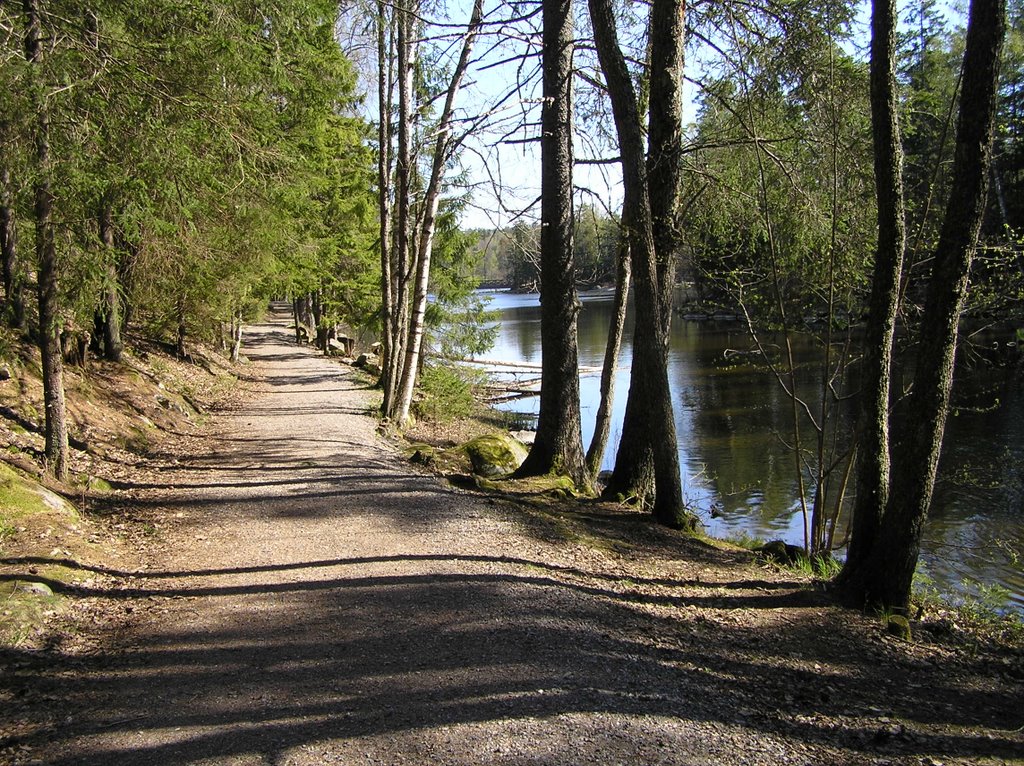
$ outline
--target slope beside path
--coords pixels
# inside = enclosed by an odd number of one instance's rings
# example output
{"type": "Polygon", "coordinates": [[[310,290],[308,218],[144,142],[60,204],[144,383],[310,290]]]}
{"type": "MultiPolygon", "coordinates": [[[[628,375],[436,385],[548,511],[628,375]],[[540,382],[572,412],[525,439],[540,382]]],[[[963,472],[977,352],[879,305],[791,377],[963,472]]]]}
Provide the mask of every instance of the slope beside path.
{"type": "Polygon", "coordinates": [[[945,763],[1005,762],[1023,742],[999,716],[1019,685],[972,688],[955,671],[917,674],[925,659],[877,636],[871,622],[825,606],[802,584],[713,549],[677,556],[656,535],[650,551],[561,542],[502,501],[463,492],[413,470],[375,430],[375,395],[361,375],[293,344],[286,313],[246,330],[246,351],[264,382],[244,408],[219,415],[192,455],[166,461],[153,481],[139,482],[140,503],[174,521],[164,554],[143,573],[120,575],[118,588],[89,595],[131,605],[124,631],[94,651],[32,668],[34,691],[50,701],[48,724],[9,757],[12,763],[95,764],[707,764],[928,763],[933,753],[945,763]],[[920,698],[933,700],[927,714],[917,714],[920,698]]]}

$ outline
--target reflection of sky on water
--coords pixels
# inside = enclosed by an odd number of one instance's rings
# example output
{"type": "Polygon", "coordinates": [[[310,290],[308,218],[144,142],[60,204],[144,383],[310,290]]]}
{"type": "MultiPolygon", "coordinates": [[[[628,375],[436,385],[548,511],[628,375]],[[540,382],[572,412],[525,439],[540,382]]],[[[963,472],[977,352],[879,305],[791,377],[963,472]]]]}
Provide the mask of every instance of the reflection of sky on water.
{"type": "MultiPolygon", "coordinates": [[[[793,458],[782,441],[789,437],[788,398],[770,372],[762,367],[725,362],[725,357],[750,350],[752,344],[743,326],[735,323],[698,323],[678,320],[673,327],[669,361],[685,499],[701,516],[710,535],[747,536],[803,543],[803,530],[793,458]],[[712,519],[713,506],[721,513],[712,519]]],[[[1024,405],[1019,379],[1003,372],[960,389],[977,389],[980,394],[958,393],[957,400],[968,408],[949,420],[940,481],[925,534],[922,557],[930,577],[945,591],[996,583],[1010,590],[1017,607],[1024,609],[1024,568],[1010,559],[1024,548],[1024,405]],[[985,407],[997,396],[1002,406],[985,407]]],[[[494,292],[491,308],[501,311],[501,329],[488,359],[541,363],[539,296],[494,292]]],[[[584,292],[578,330],[581,367],[601,368],[611,313],[611,291],[584,292]]],[[[611,434],[602,467],[612,468],[628,393],[632,330],[629,317],[619,361],[611,434]]],[[[584,448],[592,436],[599,396],[600,373],[584,373],[580,386],[584,448]]],[[[804,366],[798,385],[814,407],[817,401],[815,365],[804,366]]],[[[539,400],[535,396],[500,404],[502,409],[536,416],[539,400]]],[[[809,342],[795,348],[805,359],[817,352],[809,342]]]]}

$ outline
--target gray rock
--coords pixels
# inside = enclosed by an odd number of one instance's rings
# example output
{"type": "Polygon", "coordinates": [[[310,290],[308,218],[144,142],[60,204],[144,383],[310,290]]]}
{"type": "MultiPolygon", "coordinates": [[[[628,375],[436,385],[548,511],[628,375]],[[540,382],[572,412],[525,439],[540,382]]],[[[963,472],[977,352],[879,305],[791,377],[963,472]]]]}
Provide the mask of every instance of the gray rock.
{"type": "Polygon", "coordinates": [[[795,564],[801,559],[805,559],[806,555],[802,547],[788,544],[781,540],[773,540],[754,550],[768,558],[782,564],[795,564]]]}
{"type": "Polygon", "coordinates": [[[519,467],[527,456],[527,449],[523,444],[508,434],[494,434],[476,438],[467,443],[464,448],[472,464],[474,473],[485,478],[497,478],[511,473],[519,467]]]}
{"type": "Polygon", "coordinates": [[[17,581],[14,586],[14,590],[18,592],[45,597],[52,597],[54,594],[52,589],[47,585],[41,582],[25,581],[17,581]]]}
{"type": "Polygon", "coordinates": [[[536,431],[528,430],[509,431],[512,437],[525,445],[532,445],[536,438],[536,431]]]}
{"type": "Polygon", "coordinates": [[[364,368],[377,367],[379,370],[379,357],[375,354],[364,352],[358,356],[352,366],[359,368],[364,368]]]}

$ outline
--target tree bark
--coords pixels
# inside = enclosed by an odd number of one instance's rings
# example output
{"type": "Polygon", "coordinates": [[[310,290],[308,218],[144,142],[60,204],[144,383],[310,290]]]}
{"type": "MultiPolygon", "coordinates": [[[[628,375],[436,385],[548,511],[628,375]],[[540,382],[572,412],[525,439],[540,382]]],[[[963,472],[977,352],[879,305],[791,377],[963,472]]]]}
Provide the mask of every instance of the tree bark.
{"type": "Polygon", "coordinates": [[[672,255],[679,241],[675,226],[680,180],[678,163],[681,152],[681,103],[679,91],[682,76],[685,5],[677,0],[658,0],[651,10],[650,111],[650,150],[644,158],[639,109],[618,43],[611,8],[605,0],[591,3],[591,14],[599,56],[611,97],[622,157],[626,196],[624,220],[629,220],[636,306],[633,363],[622,437],[607,494],[633,497],[652,508],[658,521],[674,527],[692,527],[694,520],[683,506],[671,397],[667,373],[667,348],[671,311],[666,294],[673,279],[671,272],[672,255]],[[655,342],[661,350],[650,348],[655,342]]]}
{"type": "Polygon", "coordinates": [[[177,302],[176,309],[177,328],[176,335],[176,354],[179,359],[184,359],[188,357],[187,348],[187,331],[186,312],[184,300],[179,298],[177,302]]]}
{"type": "Polygon", "coordinates": [[[468,67],[474,43],[482,20],[483,0],[475,0],[459,61],[447,89],[445,102],[439,122],[431,165],[431,172],[424,200],[418,239],[417,270],[404,367],[400,386],[396,419],[400,426],[408,421],[415,386],[421,367],[421,352],[424,334],[433,242],[441,193],[441,183],[445,167],[451,158],[456,143],[451,134],[451,125],[455,104],[461,84],[468,67]]]}
{"type": "Polygon", "coordinates": [[[311,303],[314,326],[315,337],[314,344],[322,353],[326,354],[327,350],[327,333],[326,320],[323,307],[323,293],[322,289],[317,289],[312,295],[312,301],[311,303]]]}
{"type": "Polygon", "coordinates": [[[106,196],[101,203],[98,218],[98,231],[104,265],[105,277],[102,289],[101,304],[98,312],[103,341],[103,356],[107,361],[121,362],[123,347],[121,336],[121,313],[118,286],[118,270],[115,243],[112,204],[106,196]]]}
{"type": "Polygon", "coordinates": [[[558,472],[569,476],[581,488],[589,485],[582,444],[580,416],[577,327],[579,303],[575,288],[575,263],[573,241],[573,151],[572,138],[574,26],[571,0],[544,0],[542,4],[543,26],[543,94],[541,152],[541,332],[542,360],[540,404],[537,434],[528,456],[516,473],[520,477],[558,472]]]}
{"type": "Polygon", "coordinates": [[[242,316],[240,312],[236,312],[233,316],[231,325],[232,341],[231,355],[230,356],[232,363],[237,363],[239,359],[242,342],[242,316]]]}
{"type": "Polygon", "coordinates": [[[654,490],[653,514],[659,523],[678,528],[692,528],[694,520],[686,511],[682,498],[675,430],[667,368],[667,352],[658,296],[657,263],[652,226],[648,181],[640,116],[633,86],[618,42],[615,20],[610,0],[590,0],[589,4],[596,45],[612,105],[622,164],[624,197],[623,218],[628,224],[636,306],[631,390],[633,402],[646,402],[645,409],[635,408],[633,416],[650,430],[653,450],[654,490]]]}
{"type": "Polygon", "coordinates": [[[0,255],[2,262],[4,297],[3,311],[7,320],[13,328],[23,330],[25,326],[25,313],[23,280],[18,267],[16,250],[17,236],[14,212],[13,194],[9,169],[5,167],[0,170],[0,255]]]}
{"type": "Polygon", "coordinates": [[[387,15],[387,6],[382,0],[377,0],[378,98],[378,155],[377,159],[378,189],[379,245],[380,252],[382,304],[381,311],[382,324],[381,343],[382,352],[380,385],[384,391],[382,413],[386,414],[390,410],[393,387],[389,391],[388,373],[393,355],[392,344],[395,334],[392,260],[391,197],[392,190],[391,179],[392,164],[391,155],[392,130],[391,117],[393,86],[392,56],[387,15]]]}
{"type": "Polygon", "coordinates": [[[414,74],[417,51],[414,30],[415,11],[405,1],[395,5],[394,12],[397,34],[399,108],[398,121],[398,148],[396,160],[396,186],[394,203],[396,215],[395,245],[391,257],[392,303],[391,337],[387,365],[383,373],[384,388],[383,415],[393,420],[398,412],[398,394],[404,366],[409,304],[408,287],[414,269],[412,243],[412,177],[414,172],[412,141],[414,87],[414,74]]]}
{"type": "Polygon", "coordinates": [[[858,423],[858,461],[856,471],[856,493],[846,562],[837,582],[838,589],[848,600],[857,601],[862,589],[861,579],[889,496],[890,466],[889,426],[891,361],[906,238],[903,185],[903,161],[898,114],[898,95],[896,79],[896,38],[897,12],[895,0],[873,0],[870,75],[872,128],[877,209],[878,235],[866,332],[858,423]]]}
{"type": "Polygon", "coordinates": [[[25,55],[32,73],[31,94],[35,119],[34,129],[36,172],[34,212],[35,216],[35,245],[37,269],[39,324],[39,346],[41,354],[45,413],[45,451],[47,467],[58,480],[65,481],[68,474],[69,452],[60,339],[58,269],[53,220],[52,163],[50,152],[50,123],[41,69],[43,55],[41,21],[38,0],[23,0],[23,10],[26,18],[25,55]]]}
{"type": "Polygon", "coordinates": [[[647,163],[652,223],[657,263],[661,319],[667,343],[671,327],[676,268],[680,239],[678,220],[681,193],[683,142],[682,120],[683,116],[682,87],[685,59],[685,0],[654,0],[651,9],[650,36],[650,102],[648,120],[648,150],[647,163]]]}
{"type": "Polygon", "coordinates": [[[985,210],[990,173],[991,149],[997,108],[999,63],[1006,22],[1005,0],[971,0],[963,66],[961,99],[950,197],[935,253],[921,330],[912,395],[894,447],[892,489],[863,578],[862,602],[905,611],[909,605],[912,580],[919,554],[922,526],[929,512],[949,404],[960,318],[966,294],[970,268],[985,210]]]}
{"type": "Polygon", "coordinates": [[[627,234],[625,228],[620,235],[620,244],[616,267],[616,287],[613,303],[613,314],[610,324],[600,386],[600,400],[596,417],[594,433],[586,454],[587,469],[593,480],[599,474],[610,431],[611,417],[615,391],[615,380],[618,368],[618,360],[624,328],[631,274],[627,234]]]}

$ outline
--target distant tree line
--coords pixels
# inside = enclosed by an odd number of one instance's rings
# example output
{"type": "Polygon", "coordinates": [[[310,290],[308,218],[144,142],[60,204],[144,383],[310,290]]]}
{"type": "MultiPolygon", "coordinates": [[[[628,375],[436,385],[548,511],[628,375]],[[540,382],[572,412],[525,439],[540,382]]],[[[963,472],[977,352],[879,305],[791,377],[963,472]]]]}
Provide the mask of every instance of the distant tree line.
{"type": "MultiPolygon", "coordinates": [[[[482,282],[509,287],[517,291],[534,292],[538,290],[540,278],[539,242],[540,225],[519,223],[503,229],[473,230],[478,256],[476,275],[482,282]]],[[[622,234],[619,218],[598,210],[595,206],[585,205],[576,211],[573,241],[577,284],[582,288],[613,285],[616,278],[616,267],[622,234]]]]}

